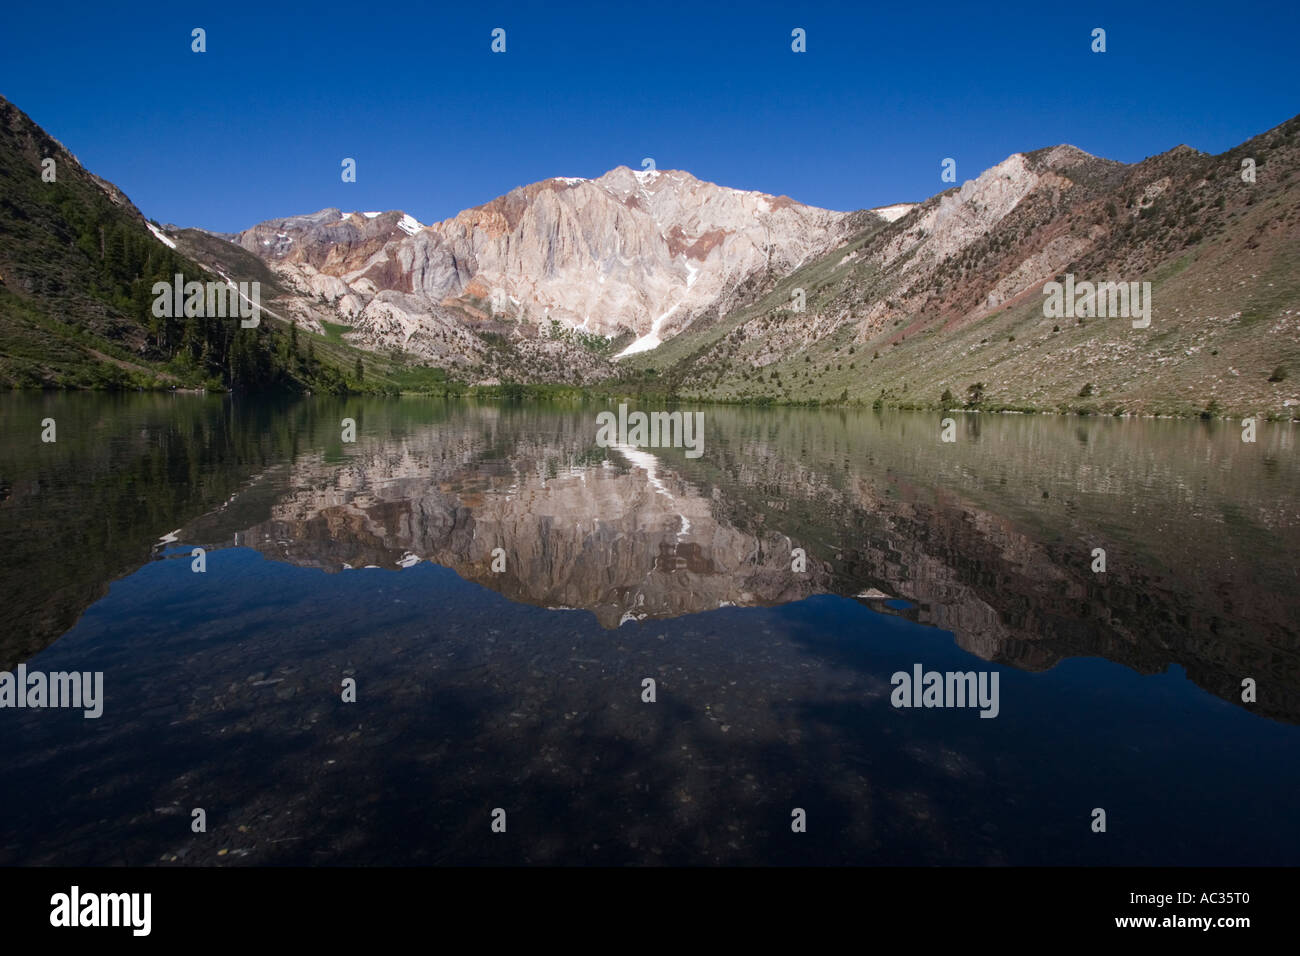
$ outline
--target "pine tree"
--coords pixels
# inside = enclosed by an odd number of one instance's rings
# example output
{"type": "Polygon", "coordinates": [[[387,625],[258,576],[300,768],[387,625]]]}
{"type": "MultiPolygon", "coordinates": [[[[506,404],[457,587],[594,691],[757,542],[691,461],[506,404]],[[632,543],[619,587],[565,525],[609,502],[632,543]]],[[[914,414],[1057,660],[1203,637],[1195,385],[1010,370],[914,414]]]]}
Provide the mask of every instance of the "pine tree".
{"type": "Polygon", "coordinates": [[[197,318],[193,317],[187,317],[184,322],[182,337],[182,348],[186,356],[192,359],[197,355],[199,347],[200,337],[197,318]]]}

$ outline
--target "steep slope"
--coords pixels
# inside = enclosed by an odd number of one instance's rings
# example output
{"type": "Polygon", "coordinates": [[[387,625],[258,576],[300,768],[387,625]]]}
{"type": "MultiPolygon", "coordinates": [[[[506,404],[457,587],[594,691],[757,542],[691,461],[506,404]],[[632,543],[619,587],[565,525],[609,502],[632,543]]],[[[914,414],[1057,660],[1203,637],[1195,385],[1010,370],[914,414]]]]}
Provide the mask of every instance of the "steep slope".
{"type": "Polygon", "coordinates": [[[92,384],[132,384],[152,381],[170,354],[171,329],[151,329],[144,319],[148,311],[148,283],[177,271],[198,271],[152,236],[142,215],[117,188],[86,171],[68,151],[9,102],[0,97],[0,381],[11,385],[92,384]],[[47,167],[56,181],[45,182],[42,175],[47,167]]]}
{"type": "Polygon", "coordinates": [[[773,291],[711,327],[694,330],[634,363],[682,394],[722,400],[860,401],[929,407],[957,404],[1150,413],[1257,412],[1291,418],[1300,403],[1300,128],[1300,117],[1215,158],[1183,146],[1131,166],[1094,158],[1068,145],[1015,155],[977,178],[915,207],[887,226],[863,234],[784,279],[773,291]],[[1046,318],[1043,286],[1068,274],[1087,281],[1151,282],[1151,327],[1138,329],[1126,318],[1046,318]],[[795,287],[807,291],[807,312],[789,308],[795,287]],[[1256,163],[1256,182],[1245,182],[1241,174],[1245,157],[1256,163]]]}
{"type": "Polygon", "coordinates": [[[154,282],[171,283],[176,273],[198,282],[221,281],[143,216],[118,188],[85,170],[73,155],[8,101],[0,97],[0,385],[128,388],[167,386],[343,390],[349,387],[344,372],[327,360],[294,354],[286,330],[273,320],[245,329],[238,320],[153,316],[154,282]]]}

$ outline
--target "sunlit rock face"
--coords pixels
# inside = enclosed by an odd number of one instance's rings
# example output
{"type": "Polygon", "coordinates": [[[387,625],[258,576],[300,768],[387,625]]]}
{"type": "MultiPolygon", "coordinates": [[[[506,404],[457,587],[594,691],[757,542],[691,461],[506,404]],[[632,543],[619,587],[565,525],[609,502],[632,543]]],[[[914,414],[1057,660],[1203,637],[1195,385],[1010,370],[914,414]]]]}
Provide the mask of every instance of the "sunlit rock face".
{"type": "Polygon", "coordinates": [[[408,348],[421,320],[431,324],[441,308],[454,308],[461,313],[535,324],[556,320],[561,326],[611,338],[626,333],[665,339],[700,312],[715,306],[723,314],[736,301],[740,284],[757,273],[784,275],[843,241],[852,230],[851,214],[805,206],[786,197],[721,187],[680,171],[639,171],[619,167],[596,179],[560,177],[525,186],[429,227],[400,212],[345,214],[336,209],[260,223],[237,236],[238,244],[267,261],[291,283],[346,309],[365,346],[408,348]],[[371,309],[372,300],[384,291],[411,296],[400,328],[387,321],[393,313],[371,309]]]}

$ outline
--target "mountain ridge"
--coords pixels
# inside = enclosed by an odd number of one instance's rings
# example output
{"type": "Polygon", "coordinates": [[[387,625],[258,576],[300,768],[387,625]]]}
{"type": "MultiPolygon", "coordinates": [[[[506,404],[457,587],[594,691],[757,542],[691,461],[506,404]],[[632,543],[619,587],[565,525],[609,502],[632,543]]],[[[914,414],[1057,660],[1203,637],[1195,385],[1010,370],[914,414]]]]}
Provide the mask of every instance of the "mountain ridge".
{"type": "Polygon", "coordinates": [[[114,367],[137,383],[194,380],[251,385],[265,378],[300,388],[444,388],[448,384],[560,384],[699,401],[898,405],[1147,414],[1300,413],[1300,165],[1299,116],[1215,157],[1182,144],[1133,164],[1096,157],[1066,142],[1012,154],[993,167],[922,201],[847,212],[808,206],[786,196],[720,186],[681,170],[614,168],[596,178],[549,176],[427,226],[403,210],[346,212],[336,207],[260,222],[234,235],[152,224],[115,185],[94,176],[20,111],[1,100],[7,119],[11,191],[26,204],[0,225],[0,316],[11,323],[0,345],[0,378],[12,384],[99,385],[98,373],[70,378],[46,367],[31,316],[70,344],[69,330],[49,316],[67,313],[96,339],[95,348],[73,347],[72,365],[114,367]],[[204,327],[159,330],[150,316],[142,269],[157,271],[168,254],[208,275],[261,281],[270,329],[247,356],[231,359],[227,334],[204,327]],[[1069,274],[1085,281],[1150,284],[1151,330],[1085,315],[1072,324],[1048,318],[1040,292],[1069,274]],[[68,221],[34,185],[41,152],[67,156],[81,206],[100,202],[123,237],[108,249],[102,225],[68,221]],[[312,349],[324,352],[335,369],[322,379],[307,370],[312,349]],[[308,357],[275,342],[305,335],[308,357]]]}
{"type": "MultiPolygon", "coordinates": [[[[179,244],[144,216],[120,188],[85,169],[72,153],[16,106],[0,96],[0,384],[11,387],[129,389],[156,388],[321,391],[397,390],[394,379],[357,376],[358,350],[322,342],[319,350],[301,349],[290,326],[270,320],[246,328],[237,320],[154,314],[155,284],[171,284],[178,273],[190,281],[222,285],[224,276],[274,280],[259,260],[239,261],[240,270],[229,267],[228,243],[207,236],[179,244]],[[220,243],[216,255],[194,255],[204,242],[220,243]]],[[[371,360],[376,372],[387,367],[383,360],[371,360]]]]}
{"type": "Polygon", "coordinates": [[[316,294],[324,293],[346,319],[368,325],[367,304],[381,290],[413,295],[434,307],[481,309],[480,302],[491,302],[491,313],[518,320],[555,318],[562,326],[609,338],[644,335],[669,308],[679,308],[683,317],[712,305],[760,268],[789,269],[842,239],[853,214],[806,206],[786,197],[716,186],[681,170],[634,171],[621,165],[597,178],[553,177],[519,187],[439,222],[397,234],[392,210],[359,224],[352,215],[327,209],[312,214],[267,220],[239,233],[238,243],[316,294]]]}

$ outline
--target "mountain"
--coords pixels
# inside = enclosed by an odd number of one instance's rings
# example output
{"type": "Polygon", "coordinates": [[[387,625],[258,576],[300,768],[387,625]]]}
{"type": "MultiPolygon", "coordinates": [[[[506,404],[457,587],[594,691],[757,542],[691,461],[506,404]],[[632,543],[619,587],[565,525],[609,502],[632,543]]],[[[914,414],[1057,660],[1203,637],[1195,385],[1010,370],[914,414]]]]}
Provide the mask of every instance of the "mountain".
{"type": "Polygon", "coordinates": [[[720,187],[679,171],[634,171],[620,166],[597,179],[553,178],[521,188],[427,228],[402,212],[343,214],[335,210],[259,224],[236,237],[241,245],[332,302],[361,329],[373,327],[376,300],[387,290],[432,306],[497,315],[516,322],[559,321],[562,325],[605,337],[667,335],[695,313],[735,302],[738,287],[757,273],[785,274],[837,245],[850,232],[851,215],[802,205],[790,199],[720,187]]]}
{"type": "Polygon", "coordinates": [[[707,183],[681,171],[612,170],[598,179],[556,178],[526,186],[436,225],[423,226],[403,212],[348,214],[333,210],[260,224],[234,237],[303,297],[333,308],[350,341],[373,350],[399,348],[483,382],[505,378],[609,385],[704,400],[890,404],[1149,414],[1252,413],[1291,418],[1300,407],[1300,229],[1298,118],[1217,157],[1180,146],[1134,165],[1098,158],[1067,144],[1015,154],[973,179],[922,202],[844,214],[707,183]],[[1044,309],[1044,285],[1072,281],[1149,284],[1149,327],[1135,329],[1127,318],[1051,315],[1044,309]],[[1253,182],[1241,172],[1246,158],[1254,162],[1253,182]]]}
{"type": "Polygon", "coordinates": [[[882,229],[869,230],[784,278],[771,291],[709,326],[697,325],[636,362],[644,369],[654,368],[668,391],[709,400],[858,401],[917,407],[971,406],[1144,414],[1255,413],[1292,418],[1300,404],[1300,117],[1215,157],[1182,146],[1132,165],[1099,159],[1067,145],[1014,155],[976,178],[914,207],[882,229]],[[1150,283],[1150,326],[1138,329],[1126,318],[1048,317],[1044,284],[1069,276],[1088,282],[1150,283]],[[791,310],[793,290],[804,289],[806,313],[791,310]],[[1244,160],[1254,160],[1254,182],[1243,174],[1244,160]]]}
{"type": "Polygon", "coordinates": [[[120,190],[84,169],[73,155],[10,103],[0,97],[0,381],[13,385],[89,384],[129,384],[154,378],[158,361],[167,359],[177,329],[150,328],[143,317],[147,310],[145,281],[180,271],[198,271],[152,236],[142,215],[120,190]]]}
{"type": "MultiPolygon", "coordinates": [[[[636,172],[621,166],[594,180],[561,176],[523,187],[430,227],[399,211],[346,214],[336,209],[260,223],[234,237],[240,247],[260,257],[302,298],[327,302],[350,328],[348,340],[372,349],[398,347],[431,361],[470,366],[488,361],[487,350],[467,329],[502,338],[522,353],[520,363],[588,381],[615,373],[609,357],[651,349],[702,313],[723,311],[842,242],[868,218],[884,223],[884,217],[817,209],[780,196],[720,187],[678,170],[636,172]]],[[[301,301],[288,309],[312,328],[312,318],[301,301]]]]}
{"type": "Polygon", "coordinates": [[[558,177],[521,187],[439,223],[425,225],[406,212],[320,212],[265,221],[233,236],[149,223],[118,189],[91,174],[16,108],[0,99],[0,381],[15,385],[178,385],[346,390],[460,391],[463,384],[555,383],[696,400],[1069,411],[1112,414],[1251,414],[1292,419],[1300,410],[1300,116],[1216,157],[1182,146],[1132,165],[1101,159],[1067,144],[1021,153],[925,201],[843,213],[705,182],[684,171],[614,169],[596,179],[558,177]],[[160,321],[149,314],[149,287],[175,271],[261,283],[268,321],[247,336],[227,323],[160,321]],[[1075,283],[1124,283],[1148,321],[1049,311],[1044,292],[1075,283]],[[51,155],[60,162],[58,183],[41,182],[41,161],[51,155]]]}
{"type": "Polygon", "coordinates": [[[220,239],[221,254],[203,262],[186,251],[203,243],[200,233],[184,248],[145,218],[121,190],[85,169],[71,153],[4,98],[0,96],[0,384],[11,387],[182,388],[283,389],[339,392],[393,389],[397,383],[382,374],[389,365],[364,356],[375,374],[365,382],[356,376],[363,352],[346,345],[299,343],[289,326],[272,318],[246,329],[238,320],[154,316],[154,283],[172,283],[178,273],[187,281],[224,283],[225,276],[274,279],[258,258],[249,256],[223,269],[212,264],[229,258],[220,239]]]}

